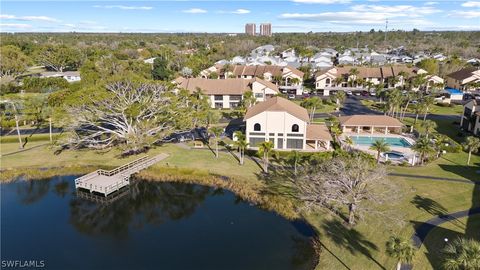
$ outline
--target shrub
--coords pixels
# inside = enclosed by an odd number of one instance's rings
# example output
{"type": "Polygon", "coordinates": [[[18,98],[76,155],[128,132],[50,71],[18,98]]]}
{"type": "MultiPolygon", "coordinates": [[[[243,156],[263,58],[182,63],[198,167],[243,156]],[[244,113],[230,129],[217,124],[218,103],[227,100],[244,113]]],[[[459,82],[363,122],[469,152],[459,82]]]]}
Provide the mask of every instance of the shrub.
{"type": "Polygon", "coordinates": [[[0,95],[2,95],[14,93],[19,93],[21,89],[21,88],[13,83],[9,83],[7,84],[0,84],[0,95]]]}
{"type": "Polygon", "coordinates": [[[41,78],[35,77],[28,77],[24,79],[23,80],[23,87],[27,93],[28,92],[36,93],[43,92],[47,92],[54,91],[66,88],[70,87],[69,86],[68,82],[64,79],[60,77],[41,78]]]}

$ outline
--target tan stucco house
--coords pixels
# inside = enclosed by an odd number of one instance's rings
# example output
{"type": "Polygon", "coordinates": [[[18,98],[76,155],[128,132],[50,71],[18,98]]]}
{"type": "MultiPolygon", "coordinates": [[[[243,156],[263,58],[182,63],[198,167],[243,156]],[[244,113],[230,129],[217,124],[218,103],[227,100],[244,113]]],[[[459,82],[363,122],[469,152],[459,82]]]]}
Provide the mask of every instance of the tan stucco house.
{"type": "Polygon", "coordinates": [[[480,69],[473,67],[468,67],[470,68],[465,68],[452,73],[446,75],[446,83],[448,87],[460,90],[465,91],[473,90],[474,88],[473,84],[480,82],[480,69]]]}
{"type": "Polygon", "coordinates": [[[309,123],[309,116],[306,109],[286,99],[279,97],[272,97],[249,108],[245,116],[246,126],[246,137],[250,148],[256,149],[260,143],[271,140],[274,144],[274,149],[281,150],[292,150],[315,151],[330,150],[330,143],[332,139],[329,131],[325,125],[313,124],[309,123]]]}
{"type": "Polygon", "coordinates": [[[278,94],[279,92],[278,87],[273,83],[257,78],[247,79],[237,79],[233,78],[225,79],[186,78],[180,77],[174,81],[177,89],[186,89],[192,93],[199,89],[206,95],[207,95],[212,108],[226,109],[238,107],[241,103],[244,94],[248,91],[252,91],[255,97],[257,102],[263,101],[267,98],[278,94]]]}

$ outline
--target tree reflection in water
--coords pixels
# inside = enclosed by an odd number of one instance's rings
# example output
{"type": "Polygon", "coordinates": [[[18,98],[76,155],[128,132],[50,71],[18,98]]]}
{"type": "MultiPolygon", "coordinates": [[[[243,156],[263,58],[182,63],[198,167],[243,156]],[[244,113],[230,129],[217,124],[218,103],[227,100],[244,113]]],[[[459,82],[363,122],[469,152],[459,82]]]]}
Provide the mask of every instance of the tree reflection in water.
{"type": "Polygon", "coordinates": [[[209,187],[176,183],[163,183],[144,181],[139,181],[130,187],[130,194],[119,200],[107,205],[103,204],[98,204],[84,199],[73,197],[70,203],[70,221],[78,231],[91,235],[103,234],[124,237],[128,234],[128,230],[130,226],[140,228],[148,224],[155,225],[159,225],[168,221],[181,219],[193,214],[197,206],[201,204],[212,191],[209,187]]]}
{"type": "Polygon", "coordinates": [[[47,195],[50,187],[50,183],[51,179],[44,179],[42,180],[26,180],[27,184],[17,185],[16,191],[19,199],[21,203],[27,205],[35,203],[39,201],[46,195],[47,195]]]}

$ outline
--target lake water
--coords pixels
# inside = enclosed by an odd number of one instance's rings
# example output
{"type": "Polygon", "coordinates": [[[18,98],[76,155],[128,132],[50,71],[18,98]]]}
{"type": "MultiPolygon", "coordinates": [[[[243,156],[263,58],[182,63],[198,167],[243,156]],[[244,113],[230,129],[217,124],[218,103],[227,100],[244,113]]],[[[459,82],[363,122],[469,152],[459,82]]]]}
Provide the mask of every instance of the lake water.
{"type": "Polygon", "coordinates": [[[274,213],[261,210],[238,198],[231,192],[196,185],[137,181],[116,201],[109,203],[94,202],[76,195],[72,176],[34,181],[17,181],[1,185],[1,240],[2,260],[32,260],[43,261],[47,269],[164,269],[168,270],[229,269],[311,269],[315,259],[310,240],[312,232],[305,224],[287,221],[274,213]]]}

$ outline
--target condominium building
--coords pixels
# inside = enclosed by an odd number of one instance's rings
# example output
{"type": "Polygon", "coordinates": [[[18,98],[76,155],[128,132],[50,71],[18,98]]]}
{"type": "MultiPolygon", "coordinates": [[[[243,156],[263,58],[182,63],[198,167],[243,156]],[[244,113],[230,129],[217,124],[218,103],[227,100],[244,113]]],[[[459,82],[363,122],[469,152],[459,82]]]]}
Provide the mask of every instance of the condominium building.
{"type": "Polygon", "coordinates": [[[260,26],[260,35],[263,36],[271,36],[272,34],[271,28],[271,24],[269,23],[262,23],[260,26]]]}
{"type": "Polygon", "coordinates": [[[247,23],[245,26],[245,32],[248,36],[249,35],[255,36],[256,34],[256,24],[254,23],[247,23]]]}

